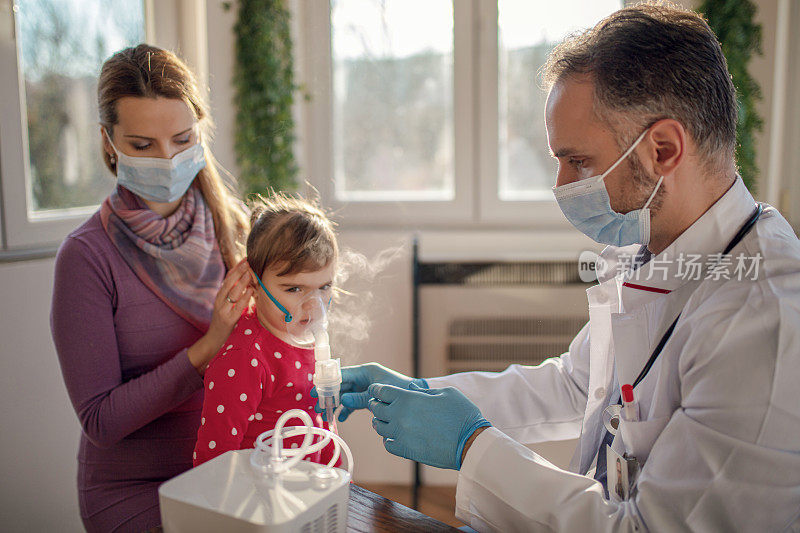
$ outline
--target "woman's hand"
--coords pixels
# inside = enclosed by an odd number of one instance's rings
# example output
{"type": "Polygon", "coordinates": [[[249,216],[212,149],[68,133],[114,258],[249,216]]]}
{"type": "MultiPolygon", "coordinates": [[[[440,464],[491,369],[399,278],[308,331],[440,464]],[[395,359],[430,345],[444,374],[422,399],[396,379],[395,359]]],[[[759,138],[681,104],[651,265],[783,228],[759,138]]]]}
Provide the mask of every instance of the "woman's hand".
{"type": "Polygon", "coordinates": [[[202,374],[208,364],[229,336],[243,311],[247,307],[254,292],[246,259],[243,259],[232,269],[227,274],[215,299],[211,323],[207,333],[188,349],[188,355],[190,362],[202,374]]]}

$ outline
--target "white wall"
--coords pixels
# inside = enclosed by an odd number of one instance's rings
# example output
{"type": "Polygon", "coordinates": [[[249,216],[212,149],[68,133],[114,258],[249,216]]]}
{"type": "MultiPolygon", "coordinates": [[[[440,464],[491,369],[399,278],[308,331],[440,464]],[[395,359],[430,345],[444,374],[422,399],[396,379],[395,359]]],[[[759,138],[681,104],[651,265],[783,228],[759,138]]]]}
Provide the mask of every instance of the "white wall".
{"type": "MultiPolygon", "coordinates": [[[[380,251],[398,247],[396,255],[371,284],[360,278],[350,285],[351,291],[358,300],[368,302],[361,310],[372,322],[368,341],[355,347],[331,345],[336,355],[342,358],[342,364],[357,364],[372,361],[378,362],[403,373],[411,374],[411,320],[411,288],[412,284],[410,234],[398,232],[346,232],[340,238],[341,245],[364,254],[369,259],[374,259],[380,251]]],[[[339,425],[341,435],[350,447],[355,459],[354,480],[361,482],[410,483],[412,474],[410,462],[387,453],[383,447],[382,440],[371,427],[371,414],[362,411],[351,416],[346,423],[339,425]]]]}
{"type": "Polygon", "coordinates": [[[50,531],[83,531],[78,511],[76,482],[77,468],[76,458],[80,427],[67,395],[50,335],[49,316],[54,260],[45,260],[0,264],[0,290],[2,310],[0,324],[0,489],[0,530],[11,532],[50,531]]]}

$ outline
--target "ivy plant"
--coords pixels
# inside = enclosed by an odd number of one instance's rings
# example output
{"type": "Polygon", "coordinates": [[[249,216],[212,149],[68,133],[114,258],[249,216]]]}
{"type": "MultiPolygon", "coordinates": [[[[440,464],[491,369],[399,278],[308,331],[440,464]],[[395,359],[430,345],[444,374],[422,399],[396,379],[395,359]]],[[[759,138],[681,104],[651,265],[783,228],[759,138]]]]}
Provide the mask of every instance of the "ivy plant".
{"type": "MultiPolygon", "coordinates": [[[[292,45],[290,30],[290,14],[286,0],[238,0],[238,17],[234,29],[236,39],[234,76],[236,115],[235,149],[240,172],[239,179],[243,194],[262,193],[268,188],[279,190],[294,190],[297,186],[296,181],[297,167],[293,151],[295,129],[292,108],[297,87],[294,83],[292,45]]],[[[226,2],[225,7],[230,10],[232,2],[226,2]]]]}
{"type": "Polygon", "coordinates": [[[754,53],[762,54],[762,27],[754,21],[756,7],[751,0],[703,0],[696,10],[702,13],[720,41],[737,94],[738,113],[736,158],[740,174],[748,188],[753,192],[757,176],[755,134],[762,129],[763,121],[756,109],[756,104],[762,97],[759,85],[746,69],[754,53]]]}

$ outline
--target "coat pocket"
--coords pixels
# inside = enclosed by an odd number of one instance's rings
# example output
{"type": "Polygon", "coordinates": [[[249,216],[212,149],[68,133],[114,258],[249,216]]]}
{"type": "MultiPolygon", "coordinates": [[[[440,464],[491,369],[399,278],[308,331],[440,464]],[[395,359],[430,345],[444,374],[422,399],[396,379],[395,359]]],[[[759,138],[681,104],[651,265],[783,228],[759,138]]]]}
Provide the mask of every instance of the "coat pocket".
{"type": "Polygon", "coordinates": [[[646,461],[654,443],[665,427],[671,417],[668,415],[647,420],[634,422],[622,420],[620,424],[620,430],[626,453],[630,456],[635,457],[641,465],[646,461]]]}

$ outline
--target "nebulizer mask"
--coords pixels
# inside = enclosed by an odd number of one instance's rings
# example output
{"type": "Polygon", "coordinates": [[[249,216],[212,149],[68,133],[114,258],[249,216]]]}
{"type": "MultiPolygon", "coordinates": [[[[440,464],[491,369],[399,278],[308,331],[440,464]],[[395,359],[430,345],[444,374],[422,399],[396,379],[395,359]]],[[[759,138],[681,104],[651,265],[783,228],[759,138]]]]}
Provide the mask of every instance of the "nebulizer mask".
{"type": "Polygon", "coordinates": [[[271,301],[284,315],[284,323],[286,331],[292,342],[301,347],[313,347],[315,356],[315,369],[313,379],[318,395],[319,403],[324,412],[330,428],[336,433],[336,418],[342,408],[339,402],[342,378],[341,373],[340,360],[332,358],[327,330],[328,324],[328,313],[332,300],[329,289],[325,291],[318,289],[311,291],[290,309],[279,302],[266,287],[258,275],[255,275],[258,282],[271,301]]]}

